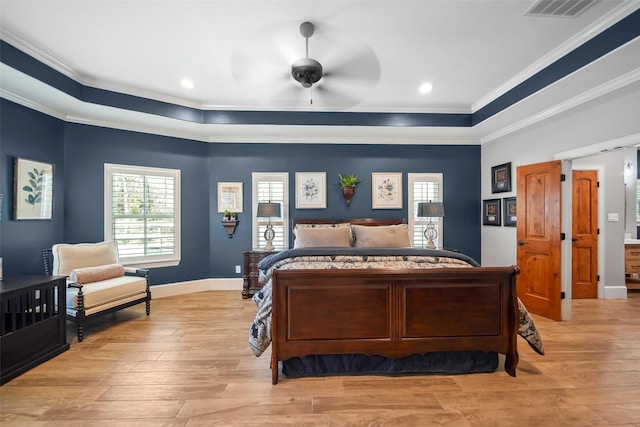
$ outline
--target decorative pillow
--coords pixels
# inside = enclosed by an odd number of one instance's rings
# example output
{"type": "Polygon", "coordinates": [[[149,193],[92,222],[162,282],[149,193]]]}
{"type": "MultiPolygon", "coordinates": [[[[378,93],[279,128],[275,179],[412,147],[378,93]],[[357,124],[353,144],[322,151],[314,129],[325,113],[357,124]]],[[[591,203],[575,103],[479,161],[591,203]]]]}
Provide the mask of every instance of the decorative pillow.
{"type": "Polygon", "coordinates": [[[110,264],[94,267],[88,267],[75,269],[70,272],[70,280],[76,283],[81,284],[91,283],[118,277],[124,276],[125,270],[123,265],[119,264],[110,264]]]}
{"type": "Polygon", "coordinates": [[[315,247],[351,247],[351,227],[302,227],[296,226],[294,233],[295,235],[294,248],[315,247]]]}
{"type": "Polygon", "coordinates": [[[396,224],[398,225],[374,226],[370,226],[352,225],[355,236],[355,247],[411,247],[407,224],[396,224]]]}

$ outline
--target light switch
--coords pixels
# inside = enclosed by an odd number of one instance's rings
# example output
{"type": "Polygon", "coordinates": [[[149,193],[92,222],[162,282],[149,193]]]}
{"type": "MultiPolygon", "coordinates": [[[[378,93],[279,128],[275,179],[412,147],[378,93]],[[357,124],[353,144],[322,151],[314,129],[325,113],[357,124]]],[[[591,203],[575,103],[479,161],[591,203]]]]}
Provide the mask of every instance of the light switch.
{"type": "Polygon", "coordinates": [[[239,273],[237,274],[241,273],[241,267],[240,265],[236,265],[235,268],[235,273],[239,273]]]}
{"type": "Polygon", "coordinates": [[[619,220],[619,214],[617,213],[608,213],[608,217],[607,218],[608,222],[618,222],[619,220]]]}

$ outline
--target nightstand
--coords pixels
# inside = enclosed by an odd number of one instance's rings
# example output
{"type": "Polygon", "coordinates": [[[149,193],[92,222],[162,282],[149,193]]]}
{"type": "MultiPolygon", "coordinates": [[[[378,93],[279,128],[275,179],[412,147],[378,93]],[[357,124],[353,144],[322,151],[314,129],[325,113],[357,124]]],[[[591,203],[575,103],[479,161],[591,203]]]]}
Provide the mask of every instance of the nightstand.
{"type": "Polygon", "coordinates": [[[255,292],[261,289],[263,285],[258,281],[259,275],[258,262],[269,255],[278,252],[275,251],[248,250],[250,251],[243,251],[243,258],[244,262],[243,271],[243,283],[242,298],[251,298],[255,292]]]}

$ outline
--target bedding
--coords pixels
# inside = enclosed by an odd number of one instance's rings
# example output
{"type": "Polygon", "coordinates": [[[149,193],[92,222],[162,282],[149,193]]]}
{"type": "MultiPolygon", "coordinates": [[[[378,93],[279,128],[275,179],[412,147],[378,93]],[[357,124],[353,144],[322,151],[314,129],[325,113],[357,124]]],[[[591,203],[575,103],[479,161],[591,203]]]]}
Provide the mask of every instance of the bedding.
{"type": "MultiPolygon", "coordinates": [[[[348,248],[309,247],[305,248],[296,248],[273,254],[265,258],[259,264],[260,280],[266,285],[252,297],[258,310],[250,328],[249,344],[255,356],[261,356],[271,343],[271,321],[272,295],[271,278],[274,270],[305,269],[367,269],[388,268],[403,269],[479,267],[478,263],[468,256],[456,252],[408,247],[392,248],[375,248],[352,247],[348,248]]],[[[531,317],[522,303],[518,299],[518,305],[520,314],[518,334],[539,354],[544,354],[544,346],[531,317]]]]}

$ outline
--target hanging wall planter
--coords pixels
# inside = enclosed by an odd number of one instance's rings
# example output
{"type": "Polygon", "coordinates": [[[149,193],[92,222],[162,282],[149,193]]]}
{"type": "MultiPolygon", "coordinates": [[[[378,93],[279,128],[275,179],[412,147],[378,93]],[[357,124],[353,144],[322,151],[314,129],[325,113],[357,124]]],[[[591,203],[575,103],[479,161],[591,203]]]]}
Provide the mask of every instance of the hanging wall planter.
{"type": "Polygon", "coordinates": [[[362,180],[357,176],[353,174],[349,174],[345,175],[338,174],[340,183],[345,200],[348,207],[354,194],[356,185],[362,180]]]}
{"type": "Polygon", "coordinates": [[[232,238],[236,227],[238,223],[237,214],[236,212],[231,212],[225,209],[223,219],[221,222],[228,236],[228,238],[232,238]]]}
{"type": "Polygon", "coordinates": [[[233,235],[235,231],[236,227],[239,222],[240,221],[228,221],[222,220],[221,222],[228,236],[228,238],[232,238],[233,235]]]}

